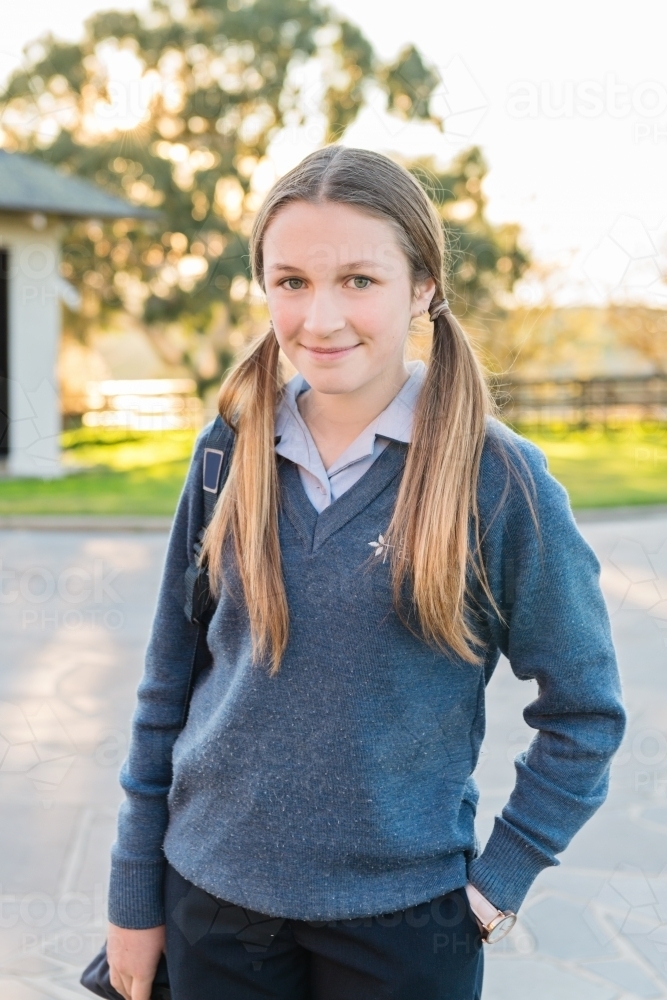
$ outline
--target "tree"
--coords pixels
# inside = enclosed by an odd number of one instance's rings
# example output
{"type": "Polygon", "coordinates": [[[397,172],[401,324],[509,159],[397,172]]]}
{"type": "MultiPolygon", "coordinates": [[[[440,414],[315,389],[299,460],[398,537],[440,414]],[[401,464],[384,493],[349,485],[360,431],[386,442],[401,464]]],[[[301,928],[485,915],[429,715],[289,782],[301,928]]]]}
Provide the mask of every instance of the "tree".
{"type": "Polygon", "coordinates": [[[443,220],[448,246],[448,295],[452,308],[474,341],[488,367],[495,371],[504,371],[511,367],[522,349],[526,350],[528,345],[510,329],[515,304],[511,300],[511,292],[516,282],[532,264],[527,250],[520,245],[520,229],[516,224],[492,225],[486,217],[486,198],[483,191],[483,182],[489,168],[479,147],[473,147],[461,153],[445,171],[439,169],[432,157],[403,162],[426,190],[443,220]]]}
{"type": "Polygon", "coordinates": [[[261,197],[258,184],[270,141],[285,127],[301,124],[315,111],[325,116],[325,142],[337,139],[359,112],[370,80],[385,90],[388,109],[396,115],[431,120],[427,100],[440,79],[408,45],[393,64],[382,64],[359,29],[315,0],[190,0],[186,5],[155,0],[147,16],[115,12],[99,13],[87,21],[81,43],[63,43],[48,35],[26,48],[26,66],[13,74],[0,98],[1,144],[8,149],[31,153],[68,172],[90,178],[107,190],[162,212],[159,222],[75,222],[68,226],[64,241],[63,275],[83,292],[81,316],[67,315],[68,328],[81,336],[94,318],[103,323],[114,310],[125,309],[150,324],[162,353],[184,354],[199,377],[201,389],[218,379],[231,351],[225,333],[245,319],[251,294],[247,251],[249,231],[261,197]],[[208,351],[202,349],[202,332],[210,333],[208,351]],[[176,339],[171,324],[177,318],[180,326],[176,339]]]}
{"type": "Polygon", "coordinates": [[[479,147],[472,147],[459,155],[445,172],[438,171],[433,158],[415,160],[404,164],[421,183],[436,206],[445,224],[449,251],[450,300],[455,311],[460,315],[473,317],[493,315],[502,309],[505,298],[530,264],[528,252],[519,245],[519,226],[513,225],[493,226],[486,217],[486,198],[483,192],[483,182],[489,168],[479,147]]]}
{"type": "MultiPolygon", "coordinates": [[[[162,213],[158,221],[80,221],[68,225],[64,240],[63,275],[83,293],[81,314],[67,313],[66,329],[82,339],[92,323],[105,324],[117,310],[126,310],[144,322],[161,354],[170,362],[185,362],[197,377],[201,390],[216,383],[245,333],[253,333],[265,318],[249,279],[248,236],[266,181],[267,147],[282,131],[318,115],[324,124],[323,142],[339,140],[367,100],[369,86],[382,88],[389,112],[403,119],[444,123],[430,113],[428,99],[441,81],[413,46],[407,44],[393,63],[383,64],[358,28],[316,0],[191,0],[178,4],[154,0],[149,14],[106,12],[88,19],[81,43],[63,43],[48,35],[27,47],[25,67],[13,74],[0,98],[0,145],[34,154],[61,169],[94,180],[104,188],[162,213]]],[[[451,250],[452,304],[484,348],[490,326],[503,312],[502,300],[529,263],[515,226],[492,227],[486,218],[482,183],[488,167],[477,147],[460,155],[445,173],[430,158],[404,162],[434,199],[447,230],[451,250]]]]}

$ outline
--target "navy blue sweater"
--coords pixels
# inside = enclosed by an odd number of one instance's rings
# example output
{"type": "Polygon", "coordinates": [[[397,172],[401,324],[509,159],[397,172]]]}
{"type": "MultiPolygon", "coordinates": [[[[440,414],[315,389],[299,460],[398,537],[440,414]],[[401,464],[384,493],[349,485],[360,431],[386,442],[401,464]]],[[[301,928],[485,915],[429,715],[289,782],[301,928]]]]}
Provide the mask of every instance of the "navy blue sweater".
{"type": "Polygon", "coordinates": [[[550,865],[607,796],[609,763],[623,736],[625,719],[607,612],[599,586],[599,562],[576,528],[566,493],[547,470],[541,450],[490,419],[478,486],[486,567],[493,594],[506,619],[503,625],[479,594],[475,626],[485,646],[481,667],[435,650],[404,626],[392,608],[389,565],[372,546],[388,526],[409,446],[393,441],[356,484],[318,515],[303,490],[295,464],[278,458],[281,495],[279,530],[290,619],[290,640],[278,674],[269,678],[265,663],[252,665],[247,611],[233,560],[229,565],[229,589],[223,592],[207,634],[214,664],[196,684],[187,725],[179,729],[196,631],[183,614],[183,578],[203,516],[201,483],[204,435],[200,436],[172,529],[164,573],[134,717],[130,750],[120,774],[125,792],[113,851],[108,918],[118,926],[144,928],[164,922],[162,883],[166,857],[181,874],[214,895],[266,914],[305,919],[334,919],[401,910],[471,882],[497,907],[517,909],[540,869],[550,865]],[[473,828],[478,792],[472,776],[485,730],[485,688],[502,652],[520,679],[536,678],[539,692],[523,716],[538,733],[516,761],[516,785],[481,855],[473,828]],[[527,481],[512,451],[517,448],[533,474],[539,538],[517,476],[508,476],[503,451],[527,481]]]}

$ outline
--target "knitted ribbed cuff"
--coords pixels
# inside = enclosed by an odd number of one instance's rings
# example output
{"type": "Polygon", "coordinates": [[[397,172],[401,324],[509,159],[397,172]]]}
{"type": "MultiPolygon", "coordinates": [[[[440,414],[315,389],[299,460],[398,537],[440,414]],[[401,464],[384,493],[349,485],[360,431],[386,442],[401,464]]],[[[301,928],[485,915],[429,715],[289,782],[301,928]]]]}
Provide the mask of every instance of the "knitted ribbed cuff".
{"type": "Polygon", "coordinates": [[[492,833],[481,855],[468,864],[468,879],[483,896],[499,909],[517,912],[536,877],[545,868],[559,863],[523,837],[500,817],[496,817],[492,833]]]}
{"type": "Polygon", "coordinates": [[[144,862],[112,859],[108,907],[108,918],[111,923],[123,928],[144,929],[159,926],[165,923],[165,914],[163,894],[163,886],[166,861],[144,862]]]}

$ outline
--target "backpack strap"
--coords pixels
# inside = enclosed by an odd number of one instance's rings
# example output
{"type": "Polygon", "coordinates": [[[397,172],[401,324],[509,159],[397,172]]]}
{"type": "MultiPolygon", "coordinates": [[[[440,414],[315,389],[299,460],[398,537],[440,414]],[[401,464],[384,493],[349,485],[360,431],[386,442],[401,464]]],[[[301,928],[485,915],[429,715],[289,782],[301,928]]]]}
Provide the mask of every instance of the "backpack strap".
{"type": "Polygon", "coordinates": [[[208,434],[204,451],[202,484],[204,505],[204,530],[208,525],[212,518],[217,500],[226,479],[235,437],[234,433],[229,426],[222,421],[221,417],[217,416],[208,434]]]}
{"type": "Polygon", "coordinates": [[[226,480],[233,450],[235,435],[229,426],[218,416],[212,425],[206,440],[204,451],[202,478],[202,492],[204,512],[203,522],[195,540],[193,556],[185,573],[185,593],[184,612],[190,622],[207,625],[213,613],[213,602],[211,598],[206,566],[200,566],[201,548],[205,532],[212,518],[218,498],[226,480]]]}
{"type": "Polygon", "coordinates": [[[189,621],[198,626],[190,664],[187,690],[181,718],[181,730],[186,725],[192,693],[197,679],[211,663],[212,659],[207,642],[207,629],[214,610],[214,603],[210,590],[207,567],[200,564],[201,547],[205,531],[211,521],[217,500],[226,480],[233,450],[235,434],[218,416],[211,427],[205,443],[202,480],[204,508],[204,519],[195,541],[193,555],[185,574],[185,593],[184,612],[189,621]]]}

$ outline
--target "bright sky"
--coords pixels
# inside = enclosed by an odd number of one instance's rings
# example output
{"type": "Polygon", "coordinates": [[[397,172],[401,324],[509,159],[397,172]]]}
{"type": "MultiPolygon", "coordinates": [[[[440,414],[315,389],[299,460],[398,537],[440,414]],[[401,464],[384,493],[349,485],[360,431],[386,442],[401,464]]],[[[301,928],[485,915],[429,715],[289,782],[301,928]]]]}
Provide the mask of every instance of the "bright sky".
{"type": "MultiPolygon", "coordinates": [[[[434,153],[445,164],[458,150],[480,144],[491,167],[485,187],[492,221],[518,221],[536,260],[553,272],[546,282],[559,303],[602,302],[608,297],[638,299],[667,306],[667,285],[660,281],[660,272],[667,274],[667,65],[664,42],[667,32],[667,6],[663,0],[608,0],[607,4],[569,0],[546,6],[531,0],[481,0],[474,4],[435,4],[430,0],[414,0],[398,9],[401,16],[387,16],[387,0],[335,0],[334,6],[359,25],[383,58],[391,58],[410,40],[438,67],[443,83],[436,106],[447,122],[444,136],[432,127],[399,123],[383,113],[380,101],[364,113],[347,134],[347,144],[412,155],[434,153]]],[[[49,29],[62,38],[77,38],[83,19],[101,8],[139,9],[147,4],[125,0],[59,0],[24,0],[5,13],[0,51],[0,73],[3,77],[20,59],[22,45],[49,29]]],[[[320,144],[316,120],[305,129],[283,137],[271,150],[277,171],[282,172],[320,144]]],[[[538,297],[544,285],[525,282],[520,294],[526,302],[538,297]]]]}

